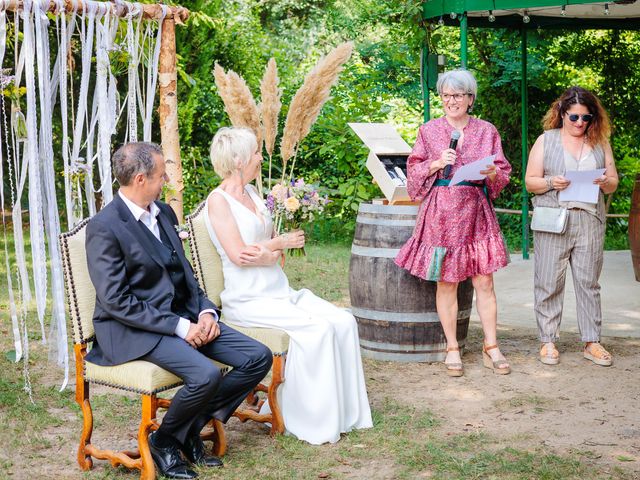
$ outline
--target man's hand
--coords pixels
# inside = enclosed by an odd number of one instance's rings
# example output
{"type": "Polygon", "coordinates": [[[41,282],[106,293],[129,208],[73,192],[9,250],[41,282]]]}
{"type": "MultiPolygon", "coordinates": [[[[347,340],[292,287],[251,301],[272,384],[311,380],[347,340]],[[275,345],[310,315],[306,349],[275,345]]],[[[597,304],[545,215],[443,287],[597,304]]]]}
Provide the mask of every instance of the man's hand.
{"type": "Polygon", "coordinates": [[[193,348],[198,348],[214,340],[220,333],[219,325],[218,324],[211,313],[205,313],[200,316],[197,324],[191,323],[189,329],[189,331],[185,339],[193,348]]]}
{"type": "Polygon", "coordinates": [[[205,344],[209,343],[219,336],[220,332],[219,324],[211,313],[207,312],[200,315],[199,320],[197,325],[201,326],[201,331],[206,334],[206,339],[205,344]]]}

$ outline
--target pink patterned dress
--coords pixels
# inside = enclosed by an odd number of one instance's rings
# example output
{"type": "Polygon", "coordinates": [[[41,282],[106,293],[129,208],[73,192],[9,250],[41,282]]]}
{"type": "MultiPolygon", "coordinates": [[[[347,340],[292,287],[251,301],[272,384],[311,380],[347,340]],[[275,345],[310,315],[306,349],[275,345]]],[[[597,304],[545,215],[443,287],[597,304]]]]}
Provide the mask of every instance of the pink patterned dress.
{"type": "MultiPolygon", "coordinates": [[[[509,256],[494,210],[483,189],[472,186],[435,186],[434,181],[443,178],[443,169],[429,176],[429,169],[431,162],[439,159],[442,151],[448,148],[453,127],[442,117],[430,121],[420,127],[416,143],[407,162],[408,192],[413,201],[422,201],[413,235],[401,249],[395,260],[396,264],[418,277],[432,281],[459,282],[469,277],[493,273],[508,264],[509,256]]],[[[500,136],[494,126],[488,122],[472,117],[464,129],[463,144],[457,148],[457,159],[451,170],[451,176],[459,166],[496,154],[497,175],[494,182],[486,182],[486,191],[491,200],[495,199],[503,188],[508,184],[511,167],[503,154],[500,136]]]]}

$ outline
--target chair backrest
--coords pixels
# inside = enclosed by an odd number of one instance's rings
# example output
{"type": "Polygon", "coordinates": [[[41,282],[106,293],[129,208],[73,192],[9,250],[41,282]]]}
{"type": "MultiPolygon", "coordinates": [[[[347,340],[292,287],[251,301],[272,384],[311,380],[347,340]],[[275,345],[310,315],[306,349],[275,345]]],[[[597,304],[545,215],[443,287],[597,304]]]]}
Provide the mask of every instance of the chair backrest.
{"type": "Polygon", "coordinates": [[[85,219],[72,230],[61,234],[59,238],[66,291],[74,337],[74,343],[83,344],[92,340],[94,336],[93,318],[96,298],[96,293],[89,275],[86,255],[85,242],[86,226],[90,219],[85,219]]]}
{"type": "Polygon", "coordinates": [[[189,229],[189,242],[191,253],[192,264],[197,278],[201,287],[209,299],[219,306],[221,305],[220,294],[224,288],[224,279],[221,259],[209,235],[206,223],[208,212],[206,200],[198,206],[194,212],[186,217],[186,221],[189,229]]]}

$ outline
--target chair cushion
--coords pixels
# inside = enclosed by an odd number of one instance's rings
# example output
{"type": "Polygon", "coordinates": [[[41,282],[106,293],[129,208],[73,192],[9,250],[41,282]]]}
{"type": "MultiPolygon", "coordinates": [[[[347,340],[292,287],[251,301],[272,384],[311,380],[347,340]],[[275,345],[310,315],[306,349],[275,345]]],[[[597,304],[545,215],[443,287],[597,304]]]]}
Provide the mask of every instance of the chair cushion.
{"type": "Polygon", "coordinates": [[[85,240],[86,226],[89,220],[86,219],[69,232],[61,234],[59,238],[60,242],[65,283],[74,338],[74,344],[87,343],[94,335],[93,316],[95,307],[96,293],[90,278],[87,263],[85,247],[85,240]]]}
{"type": "Polygon", "coordinates": [[[186,217],[190,232],[189,239],[192,261],[195,273],[201,287],[209,299],[219,306],[221,303],[220,294],[224,289],[224,280],[222,268],[222,261],[209,235],[206,224],[206,217],[208,214],[205,201],[199,205],[194,213],[186,217]]]}
{"type": "MultiPolygon", "coordinates": [[[[85,361],[85,371],[84,376],[86,381],[93,383],[100,384],[148,395],[153,394],[182,385],[181,379],[173,374],[152,363],[140,360],[136,360],[119,365],[106,367],[97,365],[90,362],[85,361]]],[[[215,361],[213,362],[225,373],[229,371],[230,367],[215,361]]]]}

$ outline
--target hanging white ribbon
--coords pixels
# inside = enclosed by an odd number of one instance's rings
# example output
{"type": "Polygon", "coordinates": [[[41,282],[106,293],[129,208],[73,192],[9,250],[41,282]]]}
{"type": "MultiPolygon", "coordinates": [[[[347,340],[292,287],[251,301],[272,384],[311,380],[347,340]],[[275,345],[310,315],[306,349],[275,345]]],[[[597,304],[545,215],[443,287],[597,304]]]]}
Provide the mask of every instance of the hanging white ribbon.
{"type": "Polygon", "coordinates": [[[101,184],[100,190],[103,198],[103,206],[110,202],[113,196],[111,165],[111,141],[114,119],[111,118],[112,108],[109,102],[109,89],[111,69],[108,51],[112,47],[110,30],[111,12],[110,5],[102,4],[102,21],[96,20],[96,91],[93,99],[97,101],[98,119],[98,140],[97,155],[101,184]]]}
{"type": "Polygon", "coordinates": [[[55,185],[55,177],[53,143],[52,133],[51,82],[49,38],[48,34],[49,20],[47,14],[49,6],[49,0],[41,0],[33,5],[36,34],[36,50],[38,70],[40,109],[41,116],[40,129],[40,159],[43,175],[44,197],[46,201],[46,207],[44,213],[46,231],[48,239],[53,317],[50,326],[50,335],[55,341],[50,343],[50,352],[56,356],[58,365],[63,366],[65,375],[61,390],[65,388],[68,381],[69,369],[63,276],[61,257],[59,249],[58,239],[61,234],[55,185]]]}
{"type": "MultiPolygon", "coordinates": [[[[4,167],[4,158],[2,146],[0,144],[0,210],[2,214],[3,233],[7,287],[9,299],[9,307],[12,326],[12,331],[14,340],[15,360],[17,363],[22,357],[22,343],[12,280],[11,268],[9,260],[8,244],[7,239],[7,229],[5,221],[4,167]]],[[[6,47],[6,17],[5,4],[4,0],[0,0],[0,72],[2,70],[6,47]]],[[[0,91],[2,106],[2,119],[3,123],[2,127],[7,152],[9,155],[9,125],[7,121],[7,112],[5,99],[0,91]]],[[[11,166],[11,159],[8,155],[8,163],[9,170],[8,175],[12,200],[12,204],[16,202],[13,193],[13,174],[11,166]]]]}
{"type": "MultiPolygon", "coordinates": [[[[127,100],[128,112],[127,125],[128,123],[128,141],[132,142],[136,142],[138,138],[137,115],[136,101],[137,97],[137,89],[139,84],[138,67],[139,52],[140,48],[139,43],[139,33],[142,14],[142,10],[138,3],[127,3],[128,13],[126,16],[127,24],[127,50],[129,55],[128,76],[128,96],[127,100]],[[133,19],[137,17],[137,24],[134,32],[133,19]]],[[[115,2],[117,3],[124,4],[124,2],[115,2]]]]}
{"type": "MultiPolygon", "coordinates": [[[[151,142],[152,119],[153,107],[155,102],[158,74],[158,68],[160,52],[163,21],[168,13],[168,7],[165,5],[161,5],[162,11],[161,17],[158,21],[156,38],[152,60],[148,66],[147,71],[146,105],[144,112],[143,135],[144,141],[151,142]]],[[[147,28],[151,30],[151,25],[147,23],[147,28]]]]}
{"type": "Polygon", "coordinates": [[[24,23],[24,38],[22,49],[25,53],[25,72],[27,107],[26,123],[27,131],[27,141],[25,151],[29,169],[29,206],[30,232],[32,255],[32,265],[34,276],[35,292],[38,316],[41,328],[42,341],[46,344],[46,337],[44,327],[44,316],[46,308],[47,286],[46,251],[44,232],[42,183],[41,169],[39,164],[38,141],[38,127],[36,102],[35,69],[35,43],[32,11],[34,6],[32,0],[25,0],[23,4],[22,16],[24,23]]]}
{"type": "MultiPolygon", "coordinates": [[[[95,19],[97,8],[97,2],[86,2],[81,19],[80,39],[82,47],[81,73],[80,92],[79,90],[72,145],[72,151],[70,165],[71,174],[77,172],[81,163],[80,152],[83,141],[83,129],[88,122],[87,113],[87,100],[91,70],[91,61],[93,54],[95,19]]],[[[87,162],[85,176],[85,192],[89,206],[90,215],[94,214],[91,207],[94,194],[92,170],[92,165],[88,162],[91,157],[87,156],[87,162]]],[[[82,207],[81,189],[77,188],[76,197],[77,206],[75,206],[74,211],[81,211],[82,207]]],[[[68,220],[70,225],[75,225],[82,215],[74,214],[73,219],[68,220]]]]}
{"type": "Polygon", "coordinates": [[[58,52],[52,76],[51,93],[51,100],[52,110],[56,100],[56,92],[59,86],[60,107],[62,123],[62,152],[66,214],[69,227],[73,227],[72,219],[76,217],[73,211],[73,202],[72,187],[70,175],[70,144],[68,130],[68,49],[71,38],[74,31],[77,3],[73,3],[74,10],[69,16],[69,21],[67,25],[67,15],[64,0],[55,0],[56,6],[59,13],[56,17],[56,29],[58,33],[58,52]]]}
{"type": "MultiPolygon", "coordinates": [[[[14,155],[14,171],[17,189],[16,190],[16,199],[12,206],[12,219],[16,260],[17,267],[19,272],[19,288],[21,292],[20,299],[25,304],[31,303],[32,299],[25,251],[22,212],[22,198],[27,176],[28,166],[27,157],[21,154],[21,141],[16,139],[14,132],[14,122],[18,119],[18,115],[14,116],[13,110],[11,115],[12,131],[12,144],[14,155]]],[[[14,58],[17,59],[15,73],[14,85],[17,87],[21,84],[21,78],[24,67],[25,50],[19,48],[20,44],[20,15],[14,14],[14,58]]],[[[19,117],[27,123],[20,111],[19,117]]]]}

